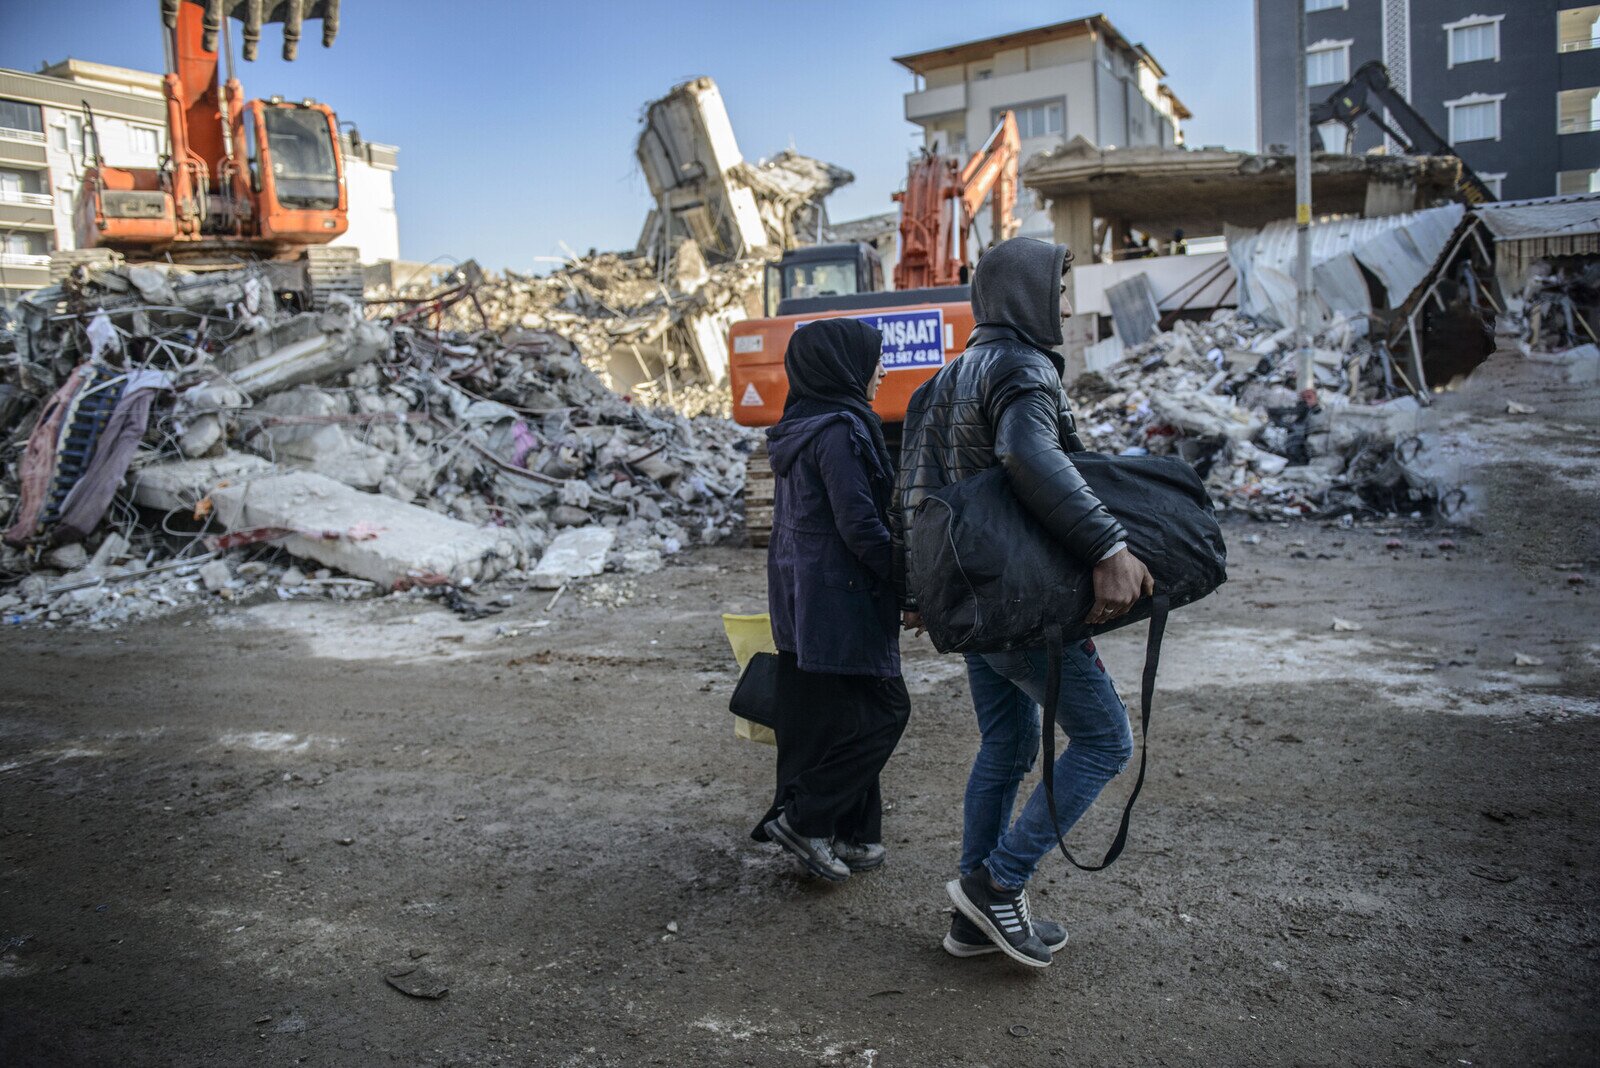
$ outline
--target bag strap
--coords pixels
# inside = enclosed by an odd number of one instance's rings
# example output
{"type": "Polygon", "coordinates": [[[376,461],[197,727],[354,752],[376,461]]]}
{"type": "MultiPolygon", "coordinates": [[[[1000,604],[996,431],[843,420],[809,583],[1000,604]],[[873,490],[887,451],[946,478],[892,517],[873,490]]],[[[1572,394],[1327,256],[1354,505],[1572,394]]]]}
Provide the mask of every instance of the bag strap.
{"type": "Polygon", "coordinates": [[[1170,605],[1169,597],[1164,593],[1153,596],[1141,686],[1141,750],[1139,771],[1133,790],[1126,803],[1117,835],[1100,864],[1089,866],[1076,861],[1066,846],[1057,815],[1053,786],[1054,780],[1056,711],[1059,707],[1062,670],[1064,666],[1064,640],[1061,624],[1051,624],[1046,633],[1047,659],[1046,701],[1043,710],[1043,784],[1054,830],[1062,853],[1070,863],[1082,871],[1092,872],[1106,869],[1120,856],[1126,844],[1133,807],[1144,783],[1148,750],[1148,729],[1151,717],[1153,694],[1159,663],[1161,646],[1170,605]]]}

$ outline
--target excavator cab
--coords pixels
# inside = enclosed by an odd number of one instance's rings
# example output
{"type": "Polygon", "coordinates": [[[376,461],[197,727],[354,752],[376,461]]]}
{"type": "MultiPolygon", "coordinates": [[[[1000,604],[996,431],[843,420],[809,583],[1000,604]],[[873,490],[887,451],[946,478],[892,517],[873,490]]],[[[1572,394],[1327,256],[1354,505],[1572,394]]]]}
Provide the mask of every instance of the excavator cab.
{"type": "Polygon", "coordinates": [[[310,102],[290,103],[275,97],[267,101],[255,100],[246,103],[244,120],[247,161],[251,186],[259,211],[259,233],[263,239],[287,242],[320,243],[342,234],[348,228],[346,187],[334,113],[325,105],[310,102]]]}
{"type": "Polygon", "coordinates": [[[843,296],[883,290],[883,274],[881,260],[875,248],[867,243],[850,243],[810,246],[789,251],[776,263],[768,264],[765,275],[764,296],[765,314],[770,317],[780,314],[779,306],[785,300],[843,296]]]}

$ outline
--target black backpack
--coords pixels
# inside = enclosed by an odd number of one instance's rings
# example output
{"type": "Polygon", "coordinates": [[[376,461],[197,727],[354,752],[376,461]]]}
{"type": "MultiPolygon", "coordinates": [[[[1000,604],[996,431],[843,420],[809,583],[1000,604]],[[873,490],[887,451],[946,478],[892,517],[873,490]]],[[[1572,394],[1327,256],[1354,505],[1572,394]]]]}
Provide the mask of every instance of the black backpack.
{"type": "Polygon", "coordinates": [[[1050,656],[1043,723],[1044,783],[1053,822],[1056,816],[1053,792],[1054,734],[1064,642],[1110,631],[1149,618],[1150,625],[1141,690],[1142,745],[1138,777],[1125,809],[1118,834],[1100,865],[1079,865],[1061,841],[1062,853],[1079,869],[1093,871],[1110,866],[1125,846],[1131,813],[1145,776],[1149,720],[1163,632],[1169,610],[1202,598],[1226,581],[1226,549],[1208,494],[1192,466],[1177,457],[1126,457],[1074,451],[1070,458],[1093,492],[1125,529],[1128,547],[1151,571],[1157,592],[1114,621],[1094,627],[1082,622],[1094,602],[1092,569],[1059,544],[1014,495],[1002,468],[996,467],[933,492],[918,505],[908,537],[908,585],[934,646],[941,652],[988,653],[1045,646],[1050,656]]]}

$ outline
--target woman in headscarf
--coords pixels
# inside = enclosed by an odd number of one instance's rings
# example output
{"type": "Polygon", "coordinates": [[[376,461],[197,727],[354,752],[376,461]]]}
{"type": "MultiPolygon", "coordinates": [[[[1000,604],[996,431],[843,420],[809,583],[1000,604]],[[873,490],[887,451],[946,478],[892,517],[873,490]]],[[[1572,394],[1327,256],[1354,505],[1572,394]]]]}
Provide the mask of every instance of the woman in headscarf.
{"type": "Polygon", "coordinates": [[[768,431],[769,453],[776,478],[773,525],[768,558],[769,603],[778,655],[777,790],[773,805],[751,836],[780,843],[814,873],[835,882],[883,863],[879,775],[905,728],[910,706],[899,663],[897,602],[891,586],[891,542],[886,517],[894,477],[880,419],[870,405],[884,374],[879,332],[854,318],[831,318],[804,325],[792,335],[784,360],[790,390],[781,421],[768,431]]]}

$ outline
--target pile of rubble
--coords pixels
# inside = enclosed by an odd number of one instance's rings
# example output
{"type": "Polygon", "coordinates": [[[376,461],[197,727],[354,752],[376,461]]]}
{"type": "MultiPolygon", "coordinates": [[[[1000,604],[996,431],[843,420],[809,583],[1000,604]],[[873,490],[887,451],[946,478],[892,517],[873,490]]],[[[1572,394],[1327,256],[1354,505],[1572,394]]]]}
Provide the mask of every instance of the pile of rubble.
{"type": "Polygon", "coordinates": [[[749,258],[708,266],[693,242],[684,239],[664,273],[644,254],[593,253],[544,276],[483,272],[472,262],[453,272],[445,289],[425,284],[368,293],[369,306],[393,311],[402,319],[424,319],[458,331],[518,329],[545,332],[561,337],[606,386],[646,406],[665,406],[688,415],[728,415],[726,336],[728,324],[750,316],[759,297],[764,259],[749,258]]]}
{"type": "Polygon", "coordinates": [[[339,301],[317,310],[278,290],[266,264],[196,275],[147,265],[104,270],[34,293],[8,310],[0,338],[0,509],[8,524],[0,562],[0,618],[15,622],[79,618],[109,624],[201,598],[232,597],[263,586],[286,596],[422,589],[461,604],[461,590],[499,576],[550,589],[606,568],[648,572],[685,546],[731,538],[742,526],[740,497],[752,434],[728,421],[648,407],[607,389],[569,338],[548,328],[450,330],[427,319],[459,321],[472,292],[460,285],[379,321],[339,301]]]}
{"type": "Polygon", "coordinates": [[[1381,341],[1364,336],[1363,320],[1338,317],[1315,337],[1312,355],[1318,402],[1310,407],[1294,390],[1297,362],[1293,328],[1278,329],[1222,308],[1208,321],[1179,320],[1141,345],[1127,348],[1123,362],[1081,376],[1071,388],[1085,442],[1097,451],[1131,454],[1178,454],[1198,469],[1219,506],[1263,518],[1342,515],[1370,511],[1407,513],[1452,505],[1453,487],[1439,486],[1413,462],[1419,445],[1415,435],[1420,407],[1401,368],[1381,341]]]}

